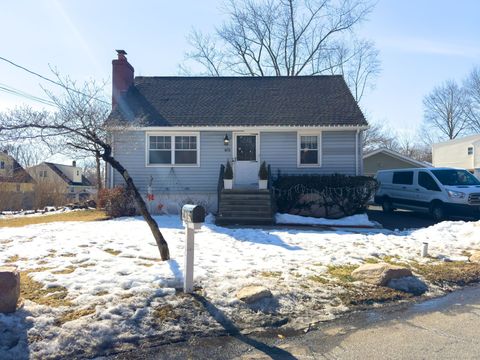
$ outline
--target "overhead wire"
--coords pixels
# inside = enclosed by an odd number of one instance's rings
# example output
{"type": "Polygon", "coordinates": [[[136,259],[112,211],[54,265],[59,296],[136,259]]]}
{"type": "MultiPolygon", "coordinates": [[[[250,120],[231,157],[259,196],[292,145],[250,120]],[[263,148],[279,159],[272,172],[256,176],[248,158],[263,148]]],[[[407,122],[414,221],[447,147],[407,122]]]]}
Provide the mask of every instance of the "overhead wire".
{"type": "MultiPolygon", "coordinates": [[[[78,90],[69,87],[59,82],[49,78],[36,72],[25,67],[13,61],[6,58],[0,56],[0,60],[4,61],[18,68],[38,77],[44,80],[61,87],[67,90],[86,96],[91,96],[78,90]]],[[[101,99],[94,97],[91,98],[95,100],[101,102],[105,104],[110,105],[110,103],[101,99]]]]}

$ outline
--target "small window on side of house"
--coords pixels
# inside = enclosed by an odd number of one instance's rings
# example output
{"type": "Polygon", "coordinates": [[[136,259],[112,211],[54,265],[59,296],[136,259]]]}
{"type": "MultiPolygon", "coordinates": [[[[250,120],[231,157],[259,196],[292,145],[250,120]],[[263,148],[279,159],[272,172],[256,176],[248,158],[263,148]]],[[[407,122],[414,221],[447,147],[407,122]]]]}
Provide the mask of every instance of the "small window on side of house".
{"type": "Polygon", "coordinates": [[[4,161],[0,161],[0,169],[5,169],[5,162],[4,161]]]}
{"type": "Polygon", "coordinates": [[[16,184],[16,191],[19,192],[21,191],[21,185],[20,184],[16,184]]]}
{"type": "Polygon", "coordinates": [[[320,136],[316,134],[311,135],[309,134],[304,135],[300,134],[298,139],[299,143],[299,166],[320,166],[320,136]]]}
{"type": "Polygon", "coordinates": [[[467,152],[468,155],[473,155],[473,147],[468,147],[467,152]]]}

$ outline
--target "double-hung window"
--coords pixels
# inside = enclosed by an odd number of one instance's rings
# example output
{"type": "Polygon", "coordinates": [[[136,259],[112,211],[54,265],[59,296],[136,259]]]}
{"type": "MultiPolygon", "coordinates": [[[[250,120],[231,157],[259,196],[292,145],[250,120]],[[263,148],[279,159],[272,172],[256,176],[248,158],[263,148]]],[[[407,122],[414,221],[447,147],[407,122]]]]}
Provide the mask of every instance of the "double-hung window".
{"type": "Polygon", "coordinates": [[[321,134],[298,134],[298,166],[303,167],[315,167],[321,165],[321,134]]]}
{"type": "Polygon", "coordinates": [[[199,138],[198,134],[166,135],[161,134],[157,135],[148,135],[147,148],[147,164],[154,166],[156,165],[161,166],[173,165],[186,166],[197,166],[199,163],[199,138]]]}

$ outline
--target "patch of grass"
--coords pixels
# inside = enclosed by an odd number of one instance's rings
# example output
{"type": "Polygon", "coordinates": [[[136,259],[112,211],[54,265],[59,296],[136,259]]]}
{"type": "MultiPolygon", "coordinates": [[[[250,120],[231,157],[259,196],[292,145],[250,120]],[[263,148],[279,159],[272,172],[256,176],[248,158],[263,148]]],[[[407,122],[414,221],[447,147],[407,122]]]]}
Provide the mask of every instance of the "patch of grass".
{"type": "Polygon", "coordinates": [[[412,296],[411,294],[391,289],[387,287],[381,287],[373,286],[362,288],[357,288],[353,286],[347,287],[345,292],[339,295],[338,296],[343,303],[348,306],[351,305],[371,305],[375,303],[381,303],[411,298],[412,296]]]}
{"type": "Polygon", "coordinates": [[[263,277],[280,277],[282,273],[279,271],[263,271],[259,274],[263,277]]]}
{"type": "Polygon", "coordinates": [[[78,267],[83,268],[92,267],[96,265],[92,263],[84,263],[86,264],[82,264],[78,265],[78,267]]]}
{"type": "Polygon", "coordinates": [[[63,314],[58,318],[54,322],[56,326],[60,326],[70,321],[76,320],[81,318],[92,314],[96,312],[94,308],[85,308],[87,309],[82,309],[69,311],[63,314]]]}
{"type": "Polygon", "coordinates": [[[68,253],[63,253],[58,256],[67,257],[74,257],[77,255],[73,253],[70,253],[66,252],[68,253]]]}
{"type": "Polygon", "coordinates": [[[44,288],[43,284],[32,279],[29,275],[29,273],[47,270],[47,268],[43,269],[39,268],[20,272],[21,280],[21,284],[20,288],[22,297],[27,300],[29,300],[38,304],[54,307],[66,306],[70,306],[71,302],[66,299],[68,293],[66,287],[58,286],[48,288],[44,288]]]}
{"type": "Polygon", "coordinates": [[[354,265],[349,264],[345,265],[332,265],[328,266],[328,270],[327,270],[329,274],[342,282],[353,282],[354,280],[351,274],[354,270],[358,268],[358,265],[354,265]]]}
{"type": "Polygon", "coordinates": [[[150,267],[154,265],[150,263],[138,263],[138,265],[146,267],[150,267]]]}
{"type": "Polygon", "coordinates": [[[462,262],[460,261],[456,261],[454,262],[434,263],[424,264],[416,263],[414,266],[414,271],[423,277],[428,281],[439,286],[450,285],[456,285],[463,286],[468,284],[480,282],[480,264],[462,262]]]}
{"type": "Polygon", "coordinates": [[[172,305],[169,304],[156,307],[153,311],[153,316],[157,319],[163,321],[171,319],[175,319],[179,316],[178,315],[175,311],[172,305]]]}
{"type": "Polygon", "coordinates": [[[363,261],[367,264],[374,264],[379,263],[379,259],[377,258],[367,258],[363,261]]]}
{"type": "Polygon", "coordinates": [[[18,227],[35,224],[49,223],[53,222],[66,221],[93,221],[106,220],[110,218],[103,210],[84,210],[80,211],[76,211],[57,214],[51,214],[40,216],[32,216],[18,217],[7,219],[0,219],[0,227],[18,227]]]}
{"type": "Polygon", "coordinates": [[[76,268],[76,267],[70,265],[65,268],[61,270],[52,271],[52,274],[69,274],[74,272],[76,268]]]}
{"type": "Polygon", "coordinates": [[[462,256],[469,257],[472,255],[471,251],[463,250],[461,253],[462,256]]]}
{"type": "Polygon", "coordinates": [[[106,249],[104,249],[104,251],[114,256],[116,256],[120,254],[122,252],[117,250],[116,250],[108,248],[106,249]]]}
{"type": "Polygon", "coordinates": [[[98,291],[98,292],[94,294],[97,296],[101,296],[109,294],[109,292],[105,290],[100,290],[102,291],[98,291]]]}
{"type": "Polygon", "coordinates": [[[16,262],[21,258],[17,255],[12,255],[14,256],[11,256],[5,260],[5,263],[14,263],[16,262]]]}
{"type": "Polygon", "coordinates": [[[308,279],[314,282],[321,283],[321,284],[325,284],[329,283],[329,280],[324,277],[317,275],[310,275],[312,276],[308,276],[308,279]]]}

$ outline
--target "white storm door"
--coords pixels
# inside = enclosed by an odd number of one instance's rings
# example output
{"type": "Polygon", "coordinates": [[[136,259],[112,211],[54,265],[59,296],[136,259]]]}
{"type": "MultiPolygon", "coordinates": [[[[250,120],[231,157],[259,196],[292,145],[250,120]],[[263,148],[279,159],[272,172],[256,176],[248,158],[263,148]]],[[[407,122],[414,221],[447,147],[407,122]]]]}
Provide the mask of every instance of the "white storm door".
{"type": "Polygon", "coordinates": [[[258,185],[258,172],[259,168],[258,155],[258,134],[235,134],[234,163],[234,184],[240,186],[258,185]]]}

